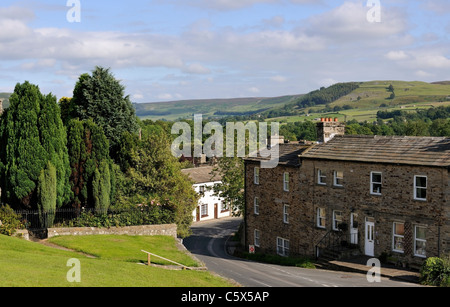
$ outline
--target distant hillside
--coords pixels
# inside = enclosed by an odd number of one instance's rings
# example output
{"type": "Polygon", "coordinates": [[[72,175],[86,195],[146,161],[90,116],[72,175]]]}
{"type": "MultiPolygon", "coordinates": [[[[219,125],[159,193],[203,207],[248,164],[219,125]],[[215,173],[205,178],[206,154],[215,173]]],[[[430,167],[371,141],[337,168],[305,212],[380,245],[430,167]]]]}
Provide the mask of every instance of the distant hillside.
{"type": "Polygon", "coordinates": [[[274,118],[268,118],[268,120],[286,121],[289,122],[300,121],[322,117],[336,117],[342,121],[356,120],[360,122],[365,121],[375,121],[377,112],[381,110],[385,111],[402,110],[410,112],[414,112],[419,109],[425,109],[434,107],[450,105],[450,82],[446,81],[441,82],[429,83],[417,81],[394,81],[385,80],[379,81],[360,82],[359,87],[338,99],[326,104],[294,108],[290,112],[289,116],[281,116],[274,118]]]}
{"type": "Polygon", "coordinates": [[[283,122],[290,122],[316,119],[320,117],[336,117],[343,121],[355,120],[360,121],[375,121],[378,110],[393,110],[400,109],[412,111],[425,108],[450,105],[450,81],[442,81],[430,83],[415,81],[408,81],[381,80],[377,81],[337,83],[327,88],[323,87],[305,94],[293,95],[269,98],[246,98],[224,99],[191,100],[151,103],[135,104],[137,115],[143,119],[150,119],[155,120],[159,119],[174,120],[181,118],[192,118],[193,114],[202,114],[204,119],[237,116],[241,119],[258,119],[275,120],[283,122]]]}
{"type": "Polygon", "coordinates": [[[221,99],[188,100],[152,103],[144,103],[134,104],[137,116],[143,119],[150,119],[155,120],[159,119],[174,120],[181,118],[192,118],[193,114],[202,114],[204,118],[216,118],[230,116],[246,116],[261,113],[265,111],[291,103],[303,95],[288,95],[286,96],[267,98],[261,97],[243,98],[221,99]]]}

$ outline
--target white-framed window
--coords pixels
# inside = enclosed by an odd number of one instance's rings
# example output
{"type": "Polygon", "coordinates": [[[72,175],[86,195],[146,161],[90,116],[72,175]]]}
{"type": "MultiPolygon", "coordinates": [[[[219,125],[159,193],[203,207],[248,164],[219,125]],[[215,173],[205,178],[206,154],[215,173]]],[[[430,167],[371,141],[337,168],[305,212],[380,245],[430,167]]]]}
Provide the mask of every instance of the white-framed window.
{"type": "Polygon", "coordinates": [[[254,214],[259,215],[259,199],[258,197],[254,197],[254,214]]]}
{"type": "Polygon", "coordinates": [[[393,248],[392,246],[393,251],[404,253],[404,235],[405,234],[404,223],[400,222],[394,222],[393,225],[393,248]]]}
{"type": "Polygon", "coordinates": [[[285,204],[283,206],[283,222],[287,224],[289,223],[289,205],[285,204]]]}
{"type": "Polygon", "coordinates": [[[208,205],[206,204],[202,204],[201,207],[201,216],[204,217],[204,216],[208,216],[208,205]]]}
{"type": "Polygon", "coordinates": [[[204,194],[205,192],[205,185],[201,185],[200,187],[199,185],[199,192],[200,194],[204,194]]]}
{"type": "Polygon", "coordinates": [[[259,167],[255,167],[254,170],[254,184],[259,184],[259,169],[260,171],[259,167]]]}
{"type": "Polygon", "coordinates": [[[284,172],[283,177],[283,190],[285,191],[289,191],[289,174],[288,172],[284,172]]]}
{"type": "Polygon", "coordinates": [[[370,177],[370,194],[377,195],[381,195],[382,187],[382,173],[380,172],[371,172],[370,177]]]}
{"type": "Polygon", "coordinates": [[[325,172],[319,169],[317,172],[317,183],[320,185],[326,185],[326,176],[325,172]]]}
{"type": "Polygon", "coordinates": [[[254,245],[258,247],[260,246],[260,231],[256,229],[254,231],[254,245]]]}
{"type": "Polygon", "coordinates": [[[323,208],[317,208],[317,227],[322,228],[326,228],[326,210],[323,208]]]}
{"type": "Polygon", "coordinates": [[[414,228],[414,255],[417,256],[422,257],[426,257],[426,227],[416,225],[414,228]]]}
{"type": "Polygon", "coordinates": [[[343,176],[343,171],[334,171],[333,181],[333,185],[335,186],[342,187],[343,185],[343,180],[344,174],[343,176]]]}
{"type": "Polygon", "coordinates": [[[288,256],[289,254],[289,240],[279,237],[277,237],[277,254],[283,256],[288,256]]]}
{"type": "Polygon", "coordinates": [[[414,199],[419,200],[426,200],[427,198],[427,177],[425,176],[416,176],[418,175],[414,176],[414,199]]]}
{"type": "Polygon", "coordinates": [[[221,204],[221,209],[222,213],[224,211],[228,211],[230,206],[228,204],[226,201],[222,201],[221,204]]]}
{"type": "Polygon", "coordinates": [[[339,225],[343,222],[343,218],[342,211],[334,210],[333,213],[333,230],[339,230],[339,225]]]}

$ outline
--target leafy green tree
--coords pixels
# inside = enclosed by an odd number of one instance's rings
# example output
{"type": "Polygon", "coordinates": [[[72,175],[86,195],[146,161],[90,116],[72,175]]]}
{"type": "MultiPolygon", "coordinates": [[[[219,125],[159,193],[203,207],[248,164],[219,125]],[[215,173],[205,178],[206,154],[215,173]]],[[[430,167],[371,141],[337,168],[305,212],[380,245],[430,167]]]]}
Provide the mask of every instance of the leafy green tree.
{"type": "Polygon", "coordinates": [[[69,124],[68,123],[68,122],[75,113],[75,106],[73,102],[72,98],[67,97],[63,97],[59,100],[59,104],[61,111],[61,117],[64,124],[65,125],[69,124]]]}
{"type": "MultiPolygon", "coordinates": [[[[109,155],[109,143],[101,127],[94,123],[92,119],[82,121],[78,119],[73,119],[68,122],[68,150],[70,158],[70,164],[71,170],[70,181],[73,193],[73,197],[70,204],[75,208],[86,207],[92,208],[96,207],[96,203],[95,198],[99,196],[92,192],[93,184],[93,180],[95,173],[104,161],[109,166],[113,165],[109,155]]],[[[114,184],[114,179],[110,170],[108,171],[110,184],[114,184]]],[[[110,187],[109,192],[114,191],[115,187],[110,187]]],[[[104,170],[102,174],[106,173],[104,170]]]]}
{"type": "Polygon", "coordinates": [[[109,70],[101,67],[96,67],[92,75],[86,74],[81,75],[74,88],[73,97],[68,108],[69,119],[78,117],[82,120],[92,118],[94,122],[102,128],[110,143],[111,148],[114,148],[125,131],[136,133],[138,129],[138,125],[136,119],[135,111],[128,96],[124,95],[125,88],[112,74],[109,70]]]}
{"type": "Polygon", "coordinates": [[[213,173],[221,175],[221,183],[215,185],[214,190],[215,194],[223,198],[231,207],[233,213],[240,214],[245,212],[244,178],[244,162],[242,158],[236,157],[225,157],[218,159],[217,168],[214,168],[213,173]]]}
{"type": "Polygon", "coordinates": [[[0,168],[2,195],[2,200],[17,208],[36,209],[38,204],[37,191],[37,185],[42,170],[47,167],[49,160],[56,169],[56,206],[59,207],[69,201],[71,192],[68,177],[70,172],[66,142],[66,133],[60,117],[60,110],[55,97],[51,94],[43,96],[37,86],[26,81],[22,84],[17,84],[10,100],[10,107],[2,114],[0,124],[0,168]]]}
{"type": "Polygon", "coordinates": [[[181,173],[181,165],[176,158],[172,155],[170,147],[170,138],[164,131],[156,129],[143,129],[142,140],[134,139],[135,143],[128,146],[130,150],[128,163],[129,167],[126,173],[128,182],[127,197],[133,198],[137,195],[148,199],[152,198],[159,199],[162,205],[174,212],[174,221],[178,227],[178,235],[184,237],[190,235],[190,226],[192,222],[192,213],[196,206],[198,199],[198,195],[192,187],[192,183],[185,175],[181,173]],[[151,133],[146,133],[146,131],[151,131],[151,133]]]}
{"type": "Polygon", "coordinates": [[[101,213],[106,214],[111,202],[110,200],[111,192],[111,178],[109,166],[107,162],[104,160],[100,162],[99,168],[95,169],[92,183],[93,189],[93,193],[92,193],[94,201],[94,206],[97,212],[101,213]]]}
{"type": "Polygon", "coordinates": [[[41,170],[38,182],[37,194],[38,200],[38,206],[41,224],[41,227],[51,227],[53,224],[57,202],[57,182],[56,177],[57,171],[50,161],[49,161],[46,168],[41,170]]]}

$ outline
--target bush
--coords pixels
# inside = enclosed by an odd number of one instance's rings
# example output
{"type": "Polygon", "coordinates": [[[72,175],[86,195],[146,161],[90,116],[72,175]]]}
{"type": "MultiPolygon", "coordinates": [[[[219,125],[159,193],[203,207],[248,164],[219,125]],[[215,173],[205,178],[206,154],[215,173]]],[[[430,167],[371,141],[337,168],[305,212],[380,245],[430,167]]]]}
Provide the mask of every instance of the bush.
{"type": "Polygon", "coordinates": [[[23,223],[22,225],[20,218],[21,219],[20,215],[16,214],[13,209],[12,209],[7,205],[5,206],[0,207],[0,234],[10,236],[14,234],[17,229],[20,229],[24,227],[23,223]]]}
{"type": "Polygon", "coordinates": [[[90,210],[81,212],[79,216],[69,222],[63,224],[62,226],[77,227],[102,227],[106,228],[113,227],[120,227],[129,226],[146,225],[167,224],[174,223],[174,211],[164,206],[140,204],[133,208],[123,208],[116,211],[110,209],[106,214],[103,210],[95,211],[90,210]]]}
{"type": "Polygon", "coordinates": [[[426,260],[422,266],[421,271],[421,283],[426,285],[441,286],[447,287],[450,286],[450,256],[442,258],[435,257],[431,257],[426,260]]]}

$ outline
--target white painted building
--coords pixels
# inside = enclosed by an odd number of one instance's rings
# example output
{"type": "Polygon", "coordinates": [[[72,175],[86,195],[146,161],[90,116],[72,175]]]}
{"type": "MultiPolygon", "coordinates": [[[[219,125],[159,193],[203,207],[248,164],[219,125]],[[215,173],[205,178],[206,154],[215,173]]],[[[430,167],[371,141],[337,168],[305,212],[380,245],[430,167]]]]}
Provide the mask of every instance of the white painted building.
{"type": "Polygon", "coordinates": [[[190,177],[194,182],[193,186],[196,192],[200,194],[200,197],[197,208],[193,211],[193,221],[200,221],[223,218],[224,217],[229,217],[231,213],[229,206],[224,200],[224,199],[214,195],[213,186],[217,184],[221,183],[221,179],[218,175],[214,177],[212,175],[213,166],[204,166],[200,167],[184,169],[181,171],[190,177]]]}

